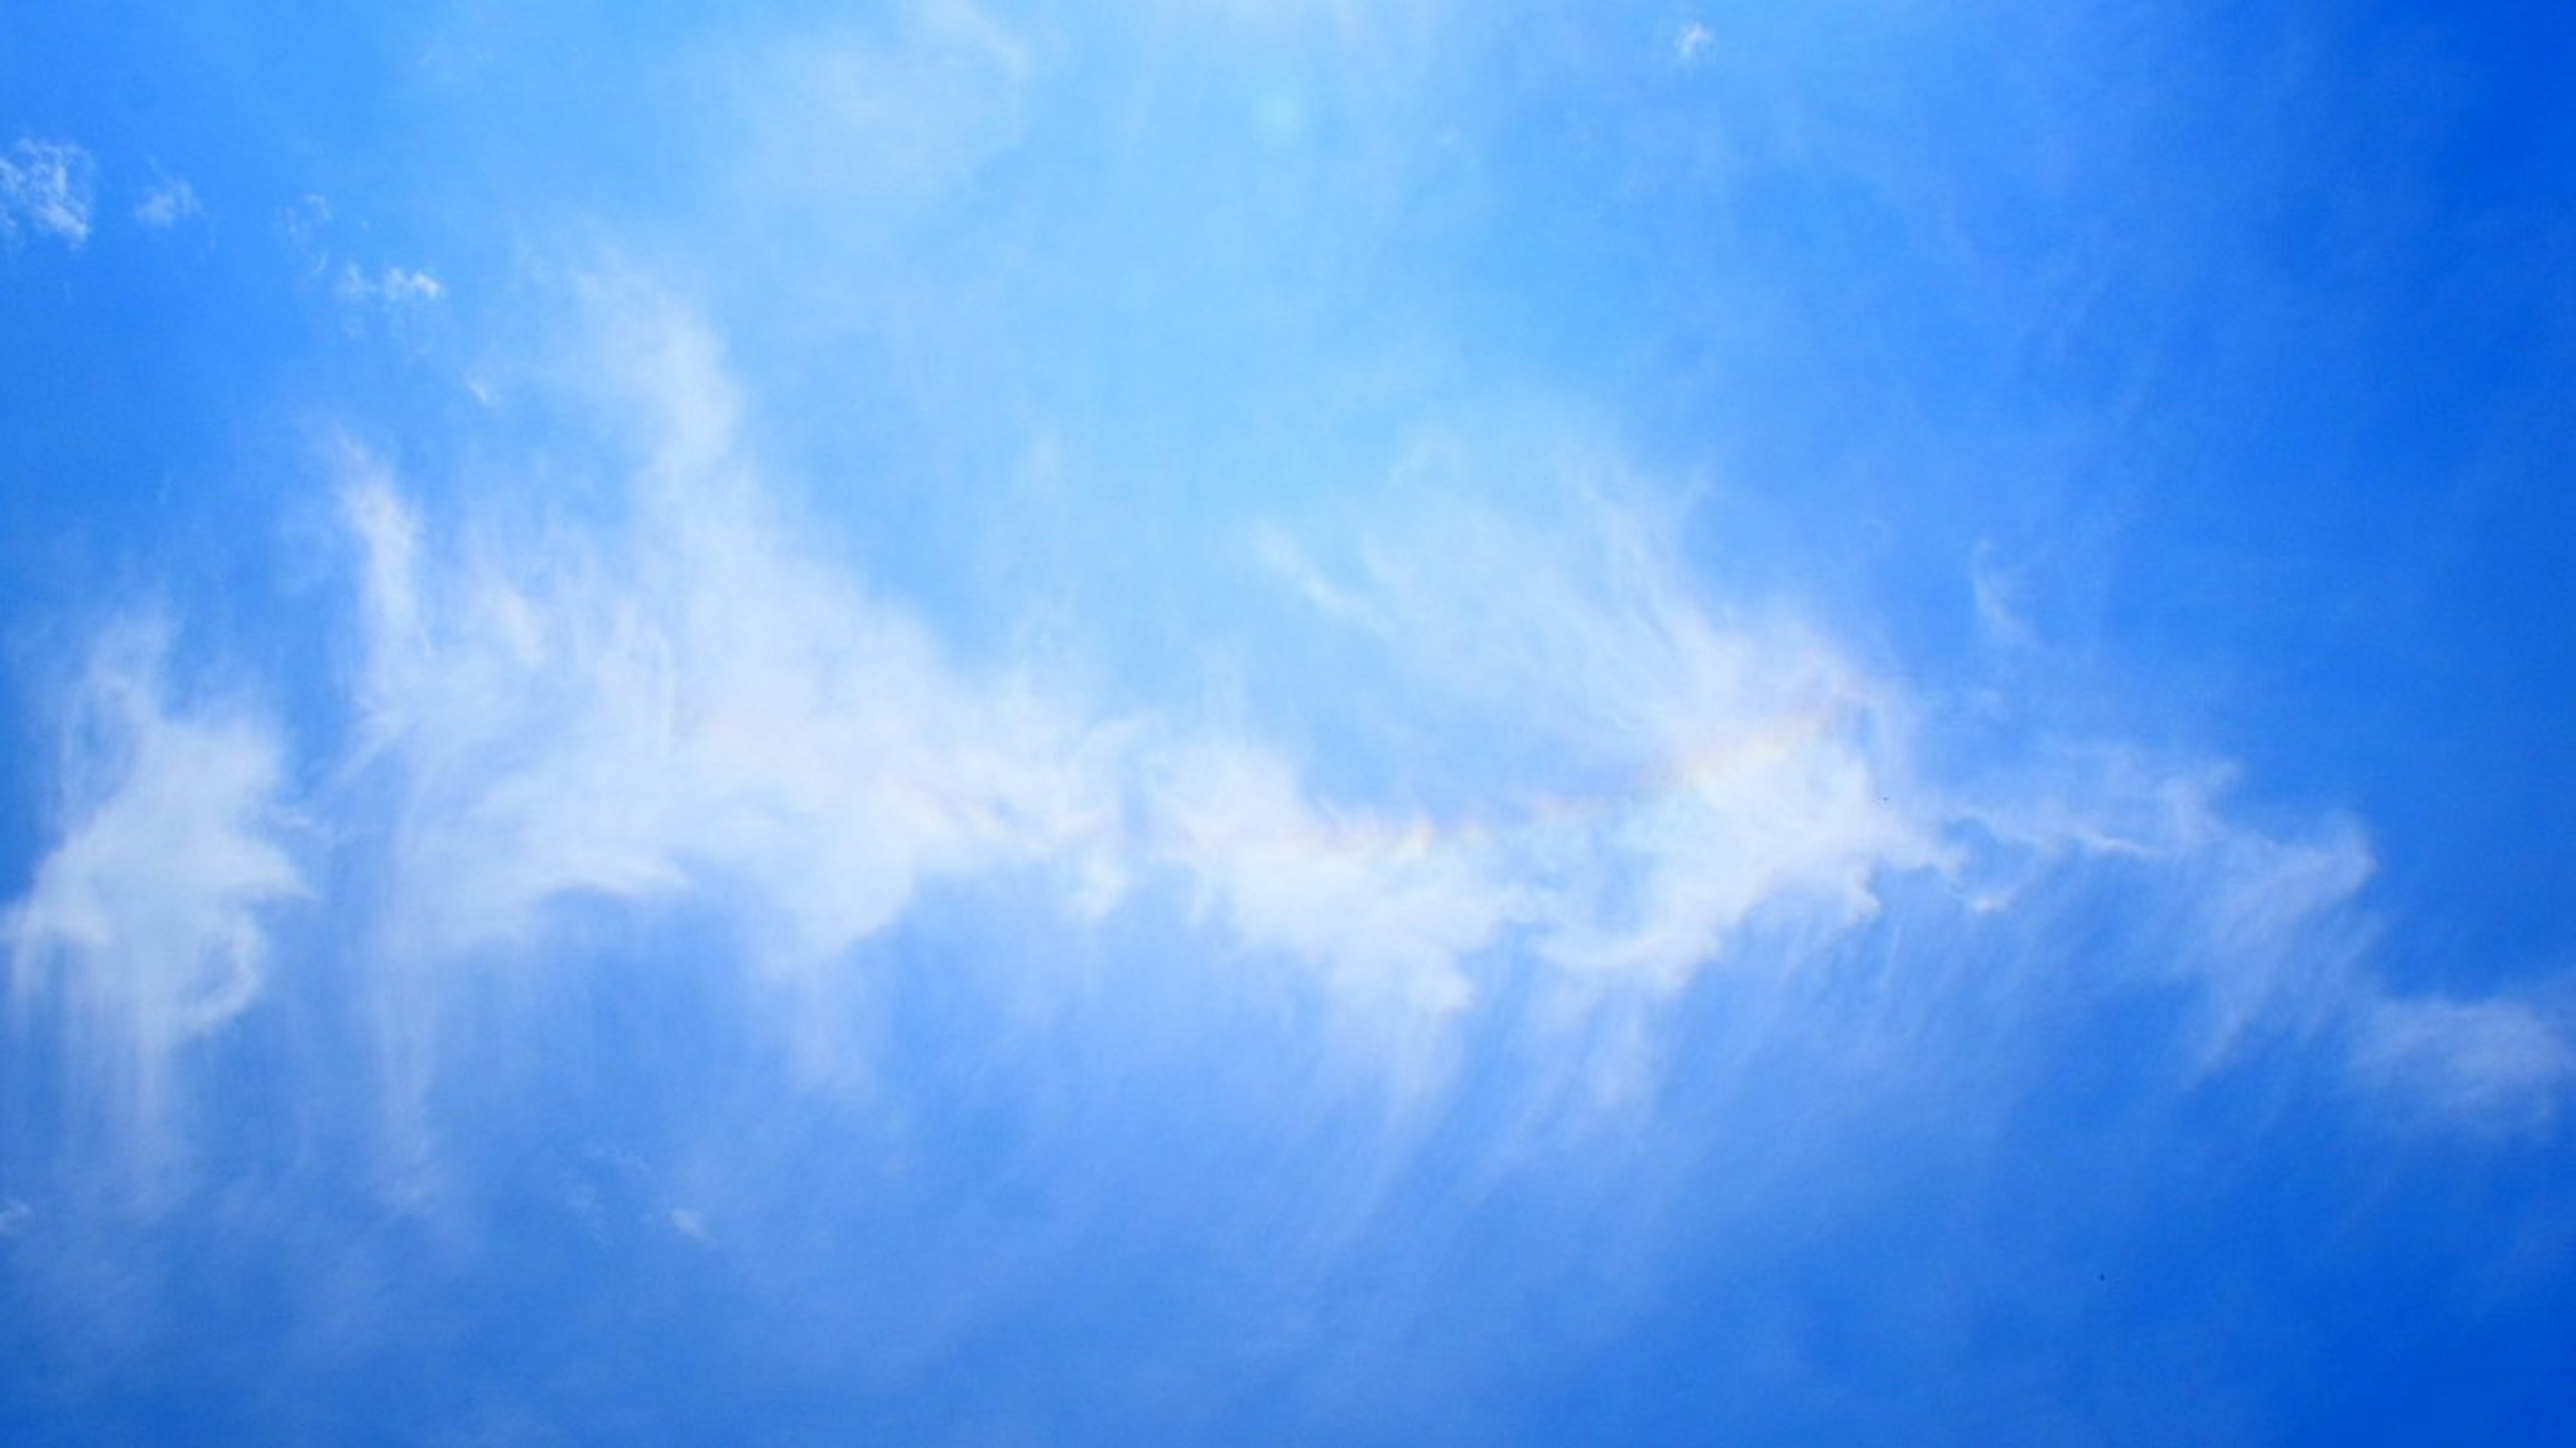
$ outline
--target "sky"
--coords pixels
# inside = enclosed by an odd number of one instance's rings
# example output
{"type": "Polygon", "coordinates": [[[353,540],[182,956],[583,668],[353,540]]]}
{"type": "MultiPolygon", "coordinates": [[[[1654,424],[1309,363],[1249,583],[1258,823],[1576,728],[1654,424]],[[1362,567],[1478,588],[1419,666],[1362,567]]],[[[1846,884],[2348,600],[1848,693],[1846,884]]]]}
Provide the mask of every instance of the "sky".
{"type": "Polygon", "coordinates": [[[0,38],[0,1439],[13,1444],[2308,1444],[2549,1442],[2576,1414],[2576,581],[2576,22],[2543,5],[1292,0],[34,4],[0,38]]]}

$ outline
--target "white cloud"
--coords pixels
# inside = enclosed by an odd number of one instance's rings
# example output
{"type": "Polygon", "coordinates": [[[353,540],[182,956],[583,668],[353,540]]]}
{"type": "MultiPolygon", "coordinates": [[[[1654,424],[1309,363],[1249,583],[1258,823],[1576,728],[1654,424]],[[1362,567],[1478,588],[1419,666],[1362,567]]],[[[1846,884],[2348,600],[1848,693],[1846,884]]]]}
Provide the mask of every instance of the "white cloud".
{"type": "Polygon", "coordinates": [[[573,899],[714,903],[737,923],[754,979],[792,988],[798,1048],[826,1075],[848,1065],[805,991],[864,977],[858,949],[904,915],[924,883],[1029,867],[1054,880],[1069,924],[1096,919],[1148,878],[1191,881],[1238,949],[1303,965],[1328,999],[1405,1055],[1478,1009],[1487,973],[1538,968],[1546,998],[1583,1014],[1617,997],[1626,1016],[1707,973],[1759,984],[1827,968],[1835,941],[1875,920],[1891,876],[1927,881],[1968,920],[2014,917],[2029,881],[2124,880],[2154,925],[2132,950],[2089,967],[2186,982],[2205,1006],[2198,1069],[2213,1072],[2262,1042],[2360,1032],[2355,1068],[2461,1106],[2551,1085],[2553,1043],[2472,1002],[2456,1018],[2391,1004],[2366,970],[2368,844],[2348,822],[2275,836],[2229,818],[2224,770],[2158,766],[2114,748],[2005,759],[1978,785],[1927,785],[1909,761],[1906,695],[1789,617],[1721,608],[1698,595],[1668,539],[1673,524],[1604,484],[1498,493],[1475,485],[1473,449],[1420,448],[1332,566],[1331,530],[1246,526],[1249,547],[1310,608],[1309,628],[1360,640],[1387,660],[1381,704],[1423,725],[1431,803],[1327,796],[1255,728],[1196,729],[1042,692],[1008,668],[966,669],[919,616],[871,592],[788,523],[741,436],[745,411],[713,334],[644,286],[606,281],[591,287],[597,342],[583,369],[646,442],[616,522],[501,529],[476,505],[434,530],[384,471],[354,454],[344,465],[346,517],[365,557],[361,770],[390,783],[386,938],[423,966],[535,948],[550,910],[573,899]]]}
{"type": "Polygon", "coordinates": [[[1461,963],[1494,942],[1504,925],[1527,909],[1478,844],[1437,831],[1428,820],[1387,821],[1363,812],[1334,812],[1310,799],[1284,762],[1246,747],[1201,746],[1170,762],[1154,806],[1159,833],[1170,854],[1222,898],[1228,918],[1245,941],[1257,948],[1282,951],[1320,965],[1335,988],[1401,1019],[1444,1016],[1469,1006],[1474,994],[1461,963]]]}
{"type": "Polygon", "coordinates": [[[2529,1003],[2505,998],[2462,1000],[2439,996],[2391,997],[2371,1002],[2357,1013],[2351,1032],[2354,1063],[2365,1082],[2418,1109],[2430,1109],[2441,1119],[2512,1125],[2547,1118],[2576,1076],[2576,1047],[2571,1047],[2564,1025],[2529,1003]]]}
{"type": "Polygon", "coordinates": [[[872,980],[858,949],[900,918],[924,884],[1021,864],[1052,870],[1076,913],[1116,897],[1117,877],[1101,865],[1120,816],[1097,758],[1116,738],[1014,680],[960,670],[916,620],[813,556],[753,480],[732,431],[738,407],[705,333],[625,292],[599,305],[653,314],[610,324],[596,367],[651,444],[612,525],[511,528],[474,509],[454,532],[431,528],[381,468],[356,455],[343,460],[345,517],[364,557],[364,669],[357,692],[363,754],[354,767],[384,886],[367,929],[383,980],[377,1008],[399,1153],[430,1150],[422,1104],[447,1060],[445,1006],[455,973],[540,956],[557,941],[552,925],[582,902],[710,911],[731,929],[740,983],[801,1079],[843,1091],[865,1088],[874,1065],[853,1041],[851,1006],[872,980]]]}
{"type": "Polygon", "coordinates": [[[344,301],[355,303],[375,303],[390,308],[437,302],[445,296],[445,287],[436,277],[424,271],[399,267],[385,267],[371,278],[352,263],[343,267],[337,290],[344,301]]]}
{"type": "Polygon", "coordinates": [[[1685,67],[1695,66],[1701,60],[1715,39],[1715,32],[1703,22],[1693,21],[1684,25],[1677,34],[1674,43],[1674,57],[1677,63],[1685,67]]]}
{"type": "MultiPolygon", "coordinates": [[[[1307,607],[1303,627],[1377,652],[1375,702],[1412,732],[1371,741],[1399,788],[1333,796],[1255,722],[1196,727],[1041,690],[1008,664],[963,665],[924,621],[833,563],[765,485],[715,336],[648,287],[594,283],[594,341],[578,368],[643,444],[628,487],[603,520],[501,510],[476,493],[431,513],[362,452],[339,460],[345,521],[362,559],[355,748],[322,810],[375,892],[352,906],[392,987],[384,1008],[402,1073],[430,1070],[438,980],[461,967],[540,953],[576,901],[711,908],[731,923],[749,982],[781,1001],[788,1043],[814,1076],[863,1069],[818,1003],[867,978],[863,946],[904,916],[925,884],[1013,870],[1049,883],[1067,926],[1084,929],[1158,878],[1192,887],[1238,957],[1290,962],[1408,1069],[1490,1000],[1489,978],[1526,978],[1560,1021],[1604,1014],[1627,1044],[1582,1069],[1633,1077],[1655,1004],[1714,970],[1723,989],[1831,970],[1837,941],[1871,925],[1895,876],[1952,900],[1963,930],[2012,929],[2033,883],[2105,880],[2142,898],[2151,929],[2104,969],[2184,981],[2206,1005],[2205,1071],[2267,1040],[2351,1038],[2356,1073],[2463,1112],[2559,1087],[2562,1038],[2516,1006],[2392,1000],[2367,972],[2367,843],[2348,823],[2275,837],[2227,816],[2224,771],[2156,767],[2117,749],[2002,761],[1978,784],[1930,785],[1909,760],[1906,695],[1789,617],[1720,607],[1697,593],[1662,517],[1605,483],[1507,492],[1477,486],[1473,450],[1417,449],[1356,529],[1252,527],[1246,543],[1307,607]]],[[[302,888],[275,835],[278,741],[239,712],[167,709],[148,646],[104,650],[89,687],[104,751],[76,762],[92,787],[9,925],[22,992],[58,965],[147,1085],[171,1046],[238,1013],[258,989],[262,910],[302,888]]]]}
{"type": "Polygon", "coordinates": [[[1372,633],[1464,738],[1514,741],[1497,796],[1474,825],[1495,892],[1518,900],[1540,955],[1590,981],[1674,988],[1715,958],[1765,908],[1799,908],[1847,926],[1871,914],[1878,873],[1931,867],[1941,856],[1927,802],[1907,779],[1894,698],[1810,632],[1784,621],[1725,617],[1693,594],[1654,519],[1598,489],[1564,492],[1527,517],[1448,500],[1473,495],[1462,462],[1435,447],[1405,467],[1435,500],[1417,517],[1375,528],[1353,578],[1335,578],[1273,540],[1266,554],[1332,618],[1372,633]]]}
{"type": "Polygon", "coordinates": [[[74,144],[21,138],[6,156],[0,156],[0,234],[10,233],[21,220],[76,247],[86,240],[90,230],[94,164],[87,151],[74,144]]]}
{"type": "Polygon", "coordinates": [[[282,749],[273,729],[237,707],[172,708],[164,693],[159,632],[138,626],[113,635],[98,648],[80,688],[65,739],[66,805],[60,840],[38,866],[30,890],[6,917],[14,990],[22,1001],[57,993],[64,1001],[73,1037],[102,1077],[111,1097],[147,1129],[161,1118],[173,1050],[241,1013],[259,992],[269,944],[263,918],[270,907],[305,894],[305,883],[283,845],[280,804],[282,749]]]}
{"type": "Polygon", "coordinates": [[[173,177],[156,183],[137,205],[133,213],[134,219],[146,227],[166,230],[191,217],[198,215],[201,209],[199,200],[190,183],[183,178],[173,177]]]}
{"type": "MultiPolygon", "coordinates": [[[[279,228],[292,250],[301,257],[313,278],[330,278],[331,289],[346,310],[343,320],[354,327],[362,317],[377,317],[398,328],[447,298],[447,284],[427,269],[394,265],[376,265],[348,259],[334,239],[343,230],[328,198],[309,193],[276,214],[279,228]]],[[[175,213],[171,219],[194,211],[194,193],[183,180],[174,184],[189,210],[175,213]]],[[[156,192],[147,207],[164,199],[164,192],[156,192]]],[[[151,220],[138,210],[138,219],[151,220]]]]}
{"type": "Polygon", "coordinates": [[[380,274],[374,292],[391,304],[418,301],[437,301],[445,295],[445,287],[437,278],[419,270],[395,267],[386,269],[380,274]]]}
{"type": "Polygon", "coordinates": [[[524,939],[548,902],[580,894],[639,900],[711,891],[739,905],[763,973],[786,978],[825,971],[896,917],[925,877],[1076,853],[1109,830],[1117,813],[1092,762],[1100,734],[1008,678],[973,678],[951,665],[920,624],[798,548],[733,451],[734,400],[704,335],[675,320],[654,345],[614,352],[660,442],[613,529],[434,540],[382,472],[351,463],[346,512],[366,555],[365,727],[374,767],[398,781],[399,936],[436,956],[524,939]]]}
{"type": "Polygon", "coordinates": [[[775,969],[816,970],[893,918],[923,873],[1040,852],[1079,833],[1097,813],[1075,768],[1079,750],[1037,701],[959,680],[914,623],[796,557],[770,525],[713,497],[645,501],[628,535],[423,568],[411,552],[419,525],[398,497],[363,481],[349,493],[350,515],[369,551],[371,729],[405,784],[400,846],[429,937],[454,948],[521,935],[542,902],[576,891],[639,898],[719,879],[759,900],[775,969]]]}
{"type": "MultiPolygon", "coordinates": [[[[424,347],[445,321],[446,286],[437,276],[419,269],[388,265],[371,272],[354,263],[341,263],[333,289],[341,307],[341,324],[353,336],[380,328],[383,335],[409,347],[424,347]]],[[[316,251],[316,272],[328,270],[328,259],[316,251]]]]}
{"type": "MultiPolygon", "coordinates": [[[[2138,965],[2193,986],[2201,1005],[2196,1067],[2212,1072],[2265,1039],[2309,1037],[2336,1026],[2369,999],[2370,926],[2360,900],[2376,866],[2368,841],[2355,821],[2329,815],[2294,835],[2258,829],[2231,815],[2226,802],[2237,781],[2233,768],[2153,759],[2129,747],[2093,745],[2002,761],[2003,776],[1956,806],[1981,842],[1957,862],[1999,910],[2022,907],[2026,889],[2054,877],[2056,888],[2114,889],[2140,937],[2126,955],[2138,965]]],[[[2032,915],[2046,916],[2045,901],[2030,901],[2032,915]]]]}
{"type": "Polygon", "coordinates": [[[2354,907],[2376,864],[2357,826],[2331,821],[2307,838],[2281,838],[2229,822],[2196,780],[2173,786],[2174,829],[2157,847],[2184,872],[2182,886],[2194,901],[2197,929],[2180,962],[2204,980],[2213,1012],[2208,1047],[2213,1060],[2234,1049],[2251,1029],[2311,1032],[2353,1008],[2365,987],[2361,970],[2368,934],[2354,907]]]}
{"type": "Polygon", "coordinates": [[[1370,630],[1462,738],[1525,732],[1547,760],[1442,814],[1323,799],[1286,756],[1242,734],[1105,715],[1009,673],[962,669],[925,625],[798,542],[739,438],[743,408],[711,334],[648,292],[614,281],[592,288],[601,339],[589,366],[648,442],[615,525],[438,535],[377,465],[344,459],[346,517],[364,556],[363,769],[392,782],[390,939],[427,961],[526,948],[552,905],[574,898],[717,901],[741,923],[761,979],[805,982],[848,974],[853,951],[901,916],[923,882],[1021,864],[1053,872],[1069,918],[1095,918],[1138,879],[1175,872],[1198,885],[1239,947],[1302,964],[1342,1011],[1385,1040],[1414,1042],[1475,1004],[1480,959],[1524,949],[1565,975],[1574,994],[1679,986],[1764,910],[1786,909],[1839,930],[1869,917],[1876,873],[1935,862],[1931,830],[1896,801],[1893,715],[1852,668],[1797,628],[1724,624],[1700,608],[1640,519],[1588,494],[1554,527],[1529,528],[1498,513],[1432,517],[1412,540],[1380,535],[1324,627],[1370,630]],[[1592,784],[1590,797],[1565,796],[1560,766],[1592,784]]]}

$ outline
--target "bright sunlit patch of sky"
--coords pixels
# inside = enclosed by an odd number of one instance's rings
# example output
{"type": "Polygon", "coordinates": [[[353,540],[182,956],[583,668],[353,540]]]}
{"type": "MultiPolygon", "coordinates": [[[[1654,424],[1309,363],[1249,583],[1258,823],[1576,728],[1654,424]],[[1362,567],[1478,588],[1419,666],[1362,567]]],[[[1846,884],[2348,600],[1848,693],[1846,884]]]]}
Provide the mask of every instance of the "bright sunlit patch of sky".
{"type": "Polygon", "coordinates": [[[2570,620],[2571,29],[2519,7],[1453,6],[1436,0],[499,6],[460,0],[379,14],[314,5],[38,5],[0,50],[1,890],[10,1002],[0,1083],[0,1437],[13,1442],[604,1441],[1960,1442],[2530,1440],[2566,1417],[2576,1193],[2563,1117],[2576,1072],[2576,634],[2570,620]]]}

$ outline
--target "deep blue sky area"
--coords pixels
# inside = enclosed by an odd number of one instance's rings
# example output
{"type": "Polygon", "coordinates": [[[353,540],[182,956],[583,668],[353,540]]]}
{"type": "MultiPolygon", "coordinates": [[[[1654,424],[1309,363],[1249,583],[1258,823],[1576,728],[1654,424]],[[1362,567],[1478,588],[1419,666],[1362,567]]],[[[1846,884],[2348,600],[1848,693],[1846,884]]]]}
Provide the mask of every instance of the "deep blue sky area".
{"type": "Polygon", "coordinates": [[[1676,1443],[2545,1443],[2576,1419],[2576,423],[2576,22],[2545,5],[1475,5],[1439,0],[901,0],[864,4],[37,4],[0,41],[0,1439],[13,1444],[1676,1443]]]}

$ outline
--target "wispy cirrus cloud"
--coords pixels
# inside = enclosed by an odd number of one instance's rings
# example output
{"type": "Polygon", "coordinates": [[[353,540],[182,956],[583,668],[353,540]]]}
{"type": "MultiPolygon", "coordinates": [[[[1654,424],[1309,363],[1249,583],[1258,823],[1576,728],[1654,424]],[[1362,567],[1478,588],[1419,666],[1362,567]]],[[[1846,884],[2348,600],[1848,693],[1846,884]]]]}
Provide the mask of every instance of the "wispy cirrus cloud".
{"type": "Polygon", "coordinates": [[[1925,776],[1911,755],[1908,693],[1782,610],[1714,605],[1686,579],[1663,524],[1572,458],[1545,489],[1478,490],[1473,455],[1436,445],[1398,464],[1401,499],[1354,528],[1257,526],[1270,576],[1310,610],[1304,627],[1376,654],[1377,705],[1413,722],[1370,746],[1411,798],[1324,789],[1258,715],[1216,724],[1041,688],[1006,663],[967,668],[925,619],[800,540],[745,433],[746,406],[712,332],[648,287],[594,287],[598,365],[645,448],[612,519],[504,526],[474,503],[435,529],[387,471],[356,453],[344,463],[345,514],[366,562],[361,771],[388,784],[389,938],[427,961],[538,949],[548,911],[574,899],[715,904],[743,922],[747,965],[773,982],[865,975],[865,946],[906,916],[925,883],[1036,868],[1074,929],[1162,878],[1186,881],[1239,951],[1302,963],[1325,993],[1394,1042],[1466,1029],[1502,978],[1534,977],[1559,1006],[1666,998],[1714,969],[1724,981],[1777,982],[1828,967],[1838,941],[1879,926],[1884,885],[1909,878],[1968,930],[2020,931],[2066,890],[2125,890],[2155,927],[2135,945],[2080,967],[2118,981],[2184,983],[2200,1001],[2195,1071],[2216,1071],[2267,1041],[2343,1041],[2355,1072],[2465,1109],[2555,1088],[2556,1027],[2505,1001],[2474,1004],[2475,1032],[2382,988],[2368,966],[2366,839],[2344,820],[2282,837],[2230,818],[2226,770],[2034,740],[1966,785],[1925,776]]]}
{"type": "Polygon", "coordinates": [[[1533,497],[1474,502],[1473,471],[1490,462],[1433,445],[1398,468],[1425,504],[1415,516],[1365,529],[1353,567],[1314,596],[1373,638],[1471,739],[1510,742],[1502,776],[1520,797],[1498,841],[1545,906],[1532,923],[1536,951],[1574,976],[1674,988],[1718,956],[1749,918],[1768,907],[1809,908],[1849,924],[1870,914],[1878,875],[1934,866],[1941,853],[1933,801],[1910,776],[1899,688],[1871,677],[1823,637],[1781,612],[1720,608],[1689,584],[1670,543],[1669,525],[1578,456],[1555,461],[1560,478],[1533,497]]]}
{"type": "MultiPolygon", "coordinates": [[[[1321,794],[1256,719],[1221,727],[1045,694],[1024,676],[962,669],[925,621],[794,542],[741,434],[743,405],[710,333],[662,300],[627,289],[610,297],[601,362],[649,445],[614,524],[437,540],[383,469],[353,456],[345,506],[366,561],[365,767],[397,780],[396,874],[417,904],[394,934],[443,955],[523,939],[548,902],[585,894],[637,900],[720,894],[760,923],[768,969],[791,975],[848,968],[848,954],[899,917],[921,881],[1023,863],[1057,870],[1073,916],[1097,916],[1138,882],[1177,876],[1202,893],[1241,947],[1305,963],[1337,998],[1386,1023],[1438,1022],[1476,1004],[1478,974],[1526,953],[1577,993],[1678,987],[1766,907],[1808,908],[1845,925],[1868,916],[1875,873],[1930,865],[1936,848],[1895,790],[1890,720],[1856,672],[1799,629],[1732,627],[1698,609],[1658,544],[1606,497],[1571,497],[1553,532],[1492,511],[1424,517],[1406,537],[1378,536],[1345,589],[1408,692],[1478,750],[1516,734],[1534,750],[1515,774],[1435,808],[1321,794]]],[[[1337,632],[1353,622],[1326,609],[1309,624],[1337,632]]]]}
{"type": "Polygon", "coordinates": [[[28,892],[5,917],[14,993],[22,1009],[56,1003],[103,1105],[146,1146],[167,1124],[178,1048],[223,1027],[256,1000],[271,956],[269,912],[311,892],[289,846],[284,743],[273,726],[235,701],[173,704],[164,677],[167,634],[142,623],[115,630],[98,645],[69,702],[63,733],[60,839],[38,864],[28,892]]]}
{"type": "MultiPolygon", "coordinates": [[[[2546,590],[2464,588],[2522,528],[2545,346],[2411,387],[2425,326],[2545,314],[2527,243],[2548,189],[2514,146],[2449,224],[2439,168],[2530,113],[2530,66],[2491,90],[2482,24],[2226,27],[2155,17],[1451,6],[1434,0],[903,1],[731,11],[441,7],[219,46],[142,126],[195,133],[192,189],[102,153],[89,243],[7,208],[20,279],[32,344],[75,370],[25,393],[8,448],[63,491],[32,523],[21,607],[147,572],[177,621],[154,651],[112,632],[62,695],[70,745],[24,752],[13,793],[65,803],[0,830],[15,1003],[0,1068],[0,1418],[83,1439],[157,1422],[194,1437],[679,1435],[1196,1441],[2121,1440],[2439,1435],[2498,1385],[2543,1423],[2563,1393],[2537,1360],[2569,1261],[2562,1124],[2576,1039],[2545,905],[2479,922],[2514,887],[2425,874],[2548,849],[2408,800],[2528,789],[2526,739],[2479,725],[2419,776],[2402,746],[2448,713],[2430,673],[2551,717],[2523,659],[2481,683],[2453,657],[2546,590]],[[273,217],[173,249],[193,196],[273,217]],[[2434,533],[2457,567],[2410,570],[2385,542],[2434,533]]],[[[31,61],[71,76],[133,69],[113,27],[37,27],[31,61]]],[[[26,617],[8,652],[39,670],[58,629],[26,617]]]]}
{"type": "Polygon", "coordinates": [[[89,152],[74,143],[23,137],[0,160],[0,235],[13,234],[22,223],[77,248],[90,234],[96,166],[89,152]]]}
{"type": "Polygon", "coordinates": [[[2517,1130],[2546,1124],[2576,1074],[2576,1047],[2572,1047],[2565,1004],[2505,996],[2465,999],[2436,995],[2372,994],[2358,1004],[2348,1028],[2353,1063],[2363,1081],[2416,1117],[2444,1127],[2466,1122],[2517,1130]]]}
{"type": "MultiPolygon", "coordinates": [[[[354,452],[342,461],[344,514],[362,556],[364,665],[352,693],[362,741],[355,769],[382,805],[386,896],[374,932],[408,972],[436,972],[469,959],[541,949],[548,910],[583,899],[714,908],[736,924],[748,982],[799,998],[855,968],[852,952],[900,916],[923,883],[1018,863],[1063,863],[1071,890],[1102,888],[1083,861],[1114,838],[1118,806],[1096,761],[1112,734],[1007,677],[978,677],[952,663],[919,620],[802,548],[756,479],[735,431],[738,404],[711,337],[681,318],[635,329],[630,318],[602,361],[651,445],[611,521],[439,536],[383,467],[354,452]]],[[[813,1075],[846,1075],[828,1026],[800,1004],[788,1016],[813,1075]]]]}
{"type": "MultiPolygon", "coordinates": [[[[1069,932],[1195,898],[1217,987],[1283,962],[1390,1064],[1417,1106],[1437,1104],[1443,1052],[1535,1008],[1575,1077],[1622,1090],[1650,1073],[1657,1015],[1698,986],[1781,1002],[1851,966],[1853,942],[1876,935],[1892,970],[1955,971],[1900,948],[1906,927],[2120,990],[2185,989],[2197,1003],[2183,1070],[2205,1076],[2273,1043],[2325,1043],[2363,1089],[2398,1093],[2432,1118],[2546,1120],[2570,1073],[2562,1026],[2527,1002],[2403,997],[2371,971],[2365,837],[2337,819],[2284,837],[2229,817],[2226,771],[2033,740],[1963,782],[1929,775],[1912,755],[1909,692],[1783,609],[1715,602],[1691,581],[1646,496],[1570,453],[1498,491],[1455,440],[1412,450],[1365,519],[1241,520],[1269,568],[1242,583],[1290,598],[1311,647],[1370,655],[1368,724],[1348,738],[1389,786],[1321,783],[1283,717],[1191,717],[1142,694],[1114,708],[999,659],[968,665],[927,619],[823,552],[768,480],[718,337],[671,300],[633,281],[593,284],[583,386],[606,398],[633,464],[603,512],[510,509],[472,484],[431,494],[354,447],[334,463],[360,594],[350,756],[296,772],[339,782],[301,801],[360,891],[328,901],[365,970],[383,978],[395,1093],[426,1104],[442,1060],[437,1001],[493,967],[536,968],[583,910],[710,912],[729,923],[728,963],[809,1081],[865,1077],[867,1048],[835,1016],[927,889],[1019,874],[1069,932]],[[2059,901],[2115,897],[2136,938],[2113,951],[2060,939],[2059,901]]],[[[170,710],[148,646],[103,650],[87,692],[112,750],[74,760],[86,791],[10,925],[21,993],[58,976],[112,1033],[132,1095],[160,1096],[171,1047],[250,1008],[267,948],[262,913],[308,888],[279,839],[284,744],[242,713],[170,710]]],[[[1775,1029],[1829,1035],[1850,1021],[1773,1005],[1775,1029]]]]}

